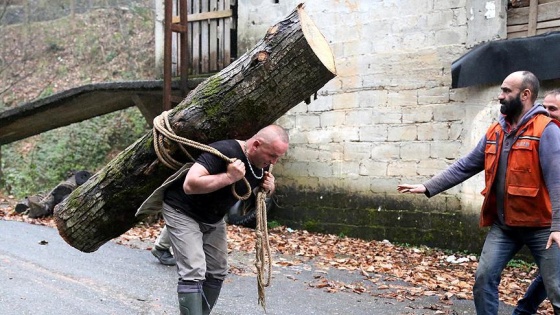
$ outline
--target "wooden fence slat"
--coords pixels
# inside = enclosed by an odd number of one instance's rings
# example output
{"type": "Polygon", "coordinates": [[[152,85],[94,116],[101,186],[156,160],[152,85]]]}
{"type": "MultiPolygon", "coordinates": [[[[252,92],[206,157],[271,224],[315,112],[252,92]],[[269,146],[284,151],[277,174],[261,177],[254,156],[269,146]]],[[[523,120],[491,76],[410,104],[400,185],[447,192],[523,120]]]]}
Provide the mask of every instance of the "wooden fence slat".
{"type": "Polygon", "coordinates": [[[537,22],[538,1],[539,0],[530,0],[529,12],[528,25],[528,36],[533,36],[536,34],[537,22]]]}
{"type": "MultiPolygon", "coordinates": [[[[540,22],[559,19],[560,5],[560,1],[548,2],[550,3],[539,4],[537,8],[537,21],[540,22]]],[[[507,25],[513,25],[528,24],[529,16],[529,7],[519,8],[509,9],[507,15],[507,25]]]]}
{"type": "MultiPolygon", "coordinates": [[[[188,12],[188,30],[187,37],[189,53],[188,60],[184,61],[188,63],[188,74],[199,74],[219,71],[231,63],[231,34],[233,25],[233,4],[236,0],[187,0],[188,12]]],[[[180,19],[178,7],[178,0],[173,0],[173,9],[172,26],[177,30],[172,35],[172,61],[173,75],[178,77],[180,67],[182,60],[179,60],[180,53],[179,36],[176,32],[180,31],[180,19]]]]}
{"type": "MultiPolygon", "coordinates": [[[[171,36],[172,38],[172,49],[171,47],[172,55],[172,70],[171,72],[172,76],[178,76],[179,74],[179,63],[178,59],[180,55],[179,52],[179,38],[178,33],[172,32],[171,36]]],[[[178,13],[178,1],[173,1],[173,15],[177,15],[178,13]]]]}
{"type": "MultiPolygon", "coordinates": [[[[217,65],[218,69],[224,69],[223,54],[224,46],[223,48],[224,32],[225,32],[224,27],[224,22],[225,18],[222,18],[218,20],[217,26],[217,30],[216,34],[217,38],[217,65]]],[[[218,11],[224,11],[225,9],[225,1],[223,0],[218,0],[218,11]]]]}
{"type": "MultiPolygon", "coordinates": [[[[188,15],[188,21],[191,22],[205,20],[215,19],[219,19],[233,16],[233,12],[230,8],[229,10],[221,10],[191,14],[188,15]]],[[[181,20],[179,16],[173,16],[173,23],[177,23],[181,20]]]]}
{"type": "MultiPolygon", "coordinates": [[[[227,17],[222,20],[222,24],[224,25],[224,36],[223,45],[224,49],[223,54],[224,67],[227,67],[231,62],[231,36],[232,22],[233,16],[229,17],[227,17]]],[[[230,9],[233,3],[229,0],[222,0],[224,1],[224,5],[226,9],[230,9]]]]}
{"type": "MultiPolygon", "coordinates": [[[[217,27],[218,19],[210,19],[209,22],[209,72],[218,72],[217,61],[217,27]]],[[[210,0],[210,6],[209,8],[210,12],[218,10],[218,0],[210,0]]]]}
{"type": "MultiPolygon", "coordinates": [[[[200,28],[201,21],[196,21],[191,23],[192,27],[193,39],[193,43],[191,51],[192,55],[193,69],[193,74],[200,74],[201,64],[201,59],[200,38],[200,34],[201,26],[200,28]]],[[[200,13],[201,9],[201,5],[200,0],[193,0],[193,14],[200,13]]]]}
{"type": "MultiPolygon", "coordinates": [[[[191,74],[193,73],[193,42],[193,33],[192,26],[193,24],[187,19],[189,23],[188,24],[187,43],[188,41],[189,56],[187,61],[188,63],[188,73],[191,74]]],[[[193,1],[187,0],[187,12],[188,16],[192,14],[193,10],[193,1]]]]}
{"type": "MultiPolygon", "coordinates": [[[[209,24],[207,20],[205,21],[201,21],[200,29],[201,39],[200,37],[201,49],[200,57],[201,61],[201,73],[209,73],[209,24]]],[[[201,12],[205,12],[209,11],[209,0],[201,0],[201,12]]]]}

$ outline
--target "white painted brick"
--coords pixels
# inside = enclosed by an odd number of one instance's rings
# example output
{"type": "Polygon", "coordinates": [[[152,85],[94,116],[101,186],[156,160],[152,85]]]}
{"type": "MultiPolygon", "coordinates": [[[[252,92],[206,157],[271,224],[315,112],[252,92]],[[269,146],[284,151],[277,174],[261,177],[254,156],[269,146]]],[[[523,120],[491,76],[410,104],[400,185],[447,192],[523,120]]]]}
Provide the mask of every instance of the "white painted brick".
{"type": "Polygon", "coordinates": [[[417,91],[415,90],[404,90],[402,91],[392,91],[388,93],[388,105],[392,107],[397,106],[415,106],[418,104],[417,99],[417,91]]]}
{"type": "Polygon", "coordinates": [[[466,43],[467,38],[466,27],[463,31],[462,27],[450,29],[440,30],[436,32],[436,41],[441,45],[445,45],[462,44],[466,43]]]}
{"type": "Polygon", "coordinates": [[[449,136],[450,130],[449,123],[445,122],[446,123],[426,123],[418,125],[418,140],[422,141],[423,140],[449,140],[449,136]]]}
{"type": "Polygon", "coordinates": [[[374,193],[379,193],[396,191],[399,181],[397,178],[386,178],[380,177],[382,178],[374,178],[370,180],[370,190],[374,193]]]}
{"type": "Polygon", "coordinates": [[[376,108],[381,107],[386,107],[388,98],[388,91],[384,90],[362,90],[358,95],[358,104],[360,108],[368,108],[372,107],[376,108]]]}
{"type": "Polygon", "coordinates": [[[357,128],[359,131],[359,141],[365,142],[378,141],[384,141],[388,139],[388,125],[373,125],[371,126],[365,126],[357,128]]]}
{"type": "Polygon", "coordinates": [[[339,143],[331,143],[327,144],[319,144],[318,147],[320,154],[318,158],[319,161],[326,162],[330,163],[330,162],[338,160],[342,160],[344,157],[344,145],[339,143]]]}
{"type": "Polygon", "coordinates": [[[295,128],[296,124],[296,122],[295,115],[290,115],[286,114],[278,119],[275,123],[283,127],[289,134],[291,129],[295,128]]]}
{"type": "Polygon", "coordinates": [[[378,107],[374,109],[372,122],[370,123],[375,124],[398,124],[402,123],[402,117],[403,107],[378,107]]]}
{"type": "Polygon", "coordinates": [[[307,134],[307,139],[308,143],[313,144],[321,144],[328,143],[332,142],[331,131],[329,130],[325,130],[319,129],[317,130],[310,130],[306,132],[307,134]]]}
{"type": "Polygon", "coordinates": [[[376,176],[380,177],[388,175],[387,174],[388,162],[386,161],[363,160],[362,160],[359,166],[360,166],[359,171],[359,175],[366,176],[376,176]]]}
{"type": "Polygon", "coordinates": [[[400,146],[396,143],[373,143],[372,146],[371,159],[378,161],[383,161],[399,159],[400,157],[400,146]]]}
{"type": "Polygon", "coordinates": [[[371,156],[371,152],[372,144],[368,142],[345,142],[344,145],[344,161],[353,161],[365,159],[369,159],[371,156]]]}
{"type": "Polygon", "coordinates": [[[370,41],[365,40],[361,39],[356,39],[354,40],[345,40],[344,45],[343,56],[348,57],[355,56],[359,56],[370,53],[372,49],[372,42],[370,41]]]}
{"type": "Polygon", "coordinates": [[[355,109],[346,113],[346,117],[345,124],[348,125],[357,127],[371,124],[373,117],[373,109],[355,109]]]}
{"type": "Polygon", "coordinates": [[[342,94],[337,94],[333,96],[333,108],[334,110],[345,109],[351,109],[356,108],[358,107],[357,96],[358,93],[344,93],[342,94]]]}
{"type": "Polygon", "coordinates": [[[313,114],[301,114],[296,116],[296,124],[298,129],[304,131],[313,130],[319,128],[320,128],[320,119],[319,115],[313,114]]]}
{"type": "Polygon", "coordinates": [[[449,87],[436,87],[429,89],[420,89],[418,92],[418,104],[422,105],[423,104],[436,104],[449,103],[449,87]]]}
{"type": "Polygon", "coordinates": [[[406,176],[417,175],[417,171],[416,170],[417,166],[417,162],[415,161],[398,161],[394,162],[395,161],[388,163],[388,166],[387,175],[392,177],[393,176],[406,176]]]}
{"type": "Polygon", "coordinates": [[[434,1],[434,9],[437,10],[443,10],[466,7],[466,4],[467,0],[447,0],[443,1],[434,1]]]}
{"type": "Polygon", "coordinates": [[[451,103],[453,104],[448,104],[437,106],[434,110],[433,114],[435,121],[462,121],[466,116],[466,105],[457,103],[451,103]]]}
{"type": "Polygon", "coordinates": [[[309,167],[309,163],[308,162],[296,161],[285,161],[283,162],[284,168],[284,173],[283,171],[281,175],[289,177],[310,176],[308,171],[309,167]]]}
{"type": "Polygon", "coordinates": [[[403,123],[417,123],[428,122],[432,121],[433,117],[433,107],[429,105],[425,105],[420,107],[410,108],[403,109],[403,115],[402,119],[403,123]]]}
{"type": "Polygon", "coordinates": [[[359,74],[357,69],[355,74],[354,72],[352,75],[346,76],[341,77],[342,86],[341,89],[346,92],[355,92],[356,90],[360,90],[362,87],[362,78],[359,74]]]}
{"type": "Polygon", "coordinates": [[[338,177],[346,178],[347,177],[355,177],[359,176],[359,162],[353,161],[336,161],[332,164],[333,176],[338,177]]]}
{"type": "Polygon", "coordinates": [[[424,124],[419,124],[417,127],[418,140],[421,141],[426,141],[433,140],[434,138],[434,127],[432,123],[422,123],[424,124]]]}
{"type": "Polygon", "coordinates": [[[305,113],[309,110],[308,109],[307,105],[303,102],[300,103],[292,108],[286,113],[289,114],[296,114],[305,113]]]}
{"type": "Polygon", "coordinates": [[[465,130],[464,128],[463,121],[459,121],[457,122],[451,122],[450,124],[449,135],[449,139],[452,140],[460,140],[464,135],[465,130]]]}
{"type": "Polygon", "coordinates": [[[458,141],[435,141],[430,144],[430,157],[434,158],[438,158],[454,160],[460,158],[460,152],[462,147],[462,143],[458,141]]]}
{"type": "Polygon", "coordinates": [[[344,111],[330,111],[328,112],[324,112],[320,114],[320,120],[321,126],[322,128],[333,127],[339,127],[344,126],[344,123],[346,119],[346,112],[344,111]]]}
{"type": "Polygon", "coordinates": [[[351,141],[358,141],[360,140],[359,133],[360,130],[351,126],[343,126],[332,130],[332,141],[337,143],[351,141]]]}
{"type": "Polygon", "coordinates": [[[430,154],[430,147],[428,143],[422,142],[404,142],[400,144],[400,156],[403,161],[409,161],[407,160],[418,161],[424,159],[429,158],[430,154]]]}
{"type": "Polygon", "coordinates": [[[417,169],[418,174],[422,176],[429,176],[431,177],[442,172],[444,170],[449,166],[447,162],[445,160],[439,159],[428,159],[425,157],[421,158],[423,159],[419,159],[419,161],[417,169]]]}
{"type": "Polygon", "coordinates": [[[426,28],[429,30],[437,30],[446,29],[452,26],[453,19],[454,15],[452,10],[446,10],[444,11],[440,11],[430,12],[427,16],[427,23],[426,28]]]}
{"type": "Polygon", "coordinates": [[[318,161],[322,153],[314,147],[310,145],[306,145],[308,146],[297,146],[291,149],[291,155],[295,157],[294,158],[303,162],[304,161],[308,162],[311,161],[318,161]]]}
{"type": "Polygon", "coordinates": [[[467,11],[466,7],[462,7],[462,8],[453,9],[454,16],[453,23],[454,26],[466,26],[467,22],[467,11]]]}
{"type": "Polygon", "coordinates": [[[333,166],[331,163],[315,162],[309,162],[309,167],[308,174],[311,176],[315,176],[320,178],[325,177],[332,177],[333,175],[333,166]]]}
{"type": "Polygon", "coordinates": [[[299,130],[295,129],[290,129],[289,131],[290,147],[294,147],[294,146],[302,144],[306,144],[308,143],[307,136],[305,133],[299,130]]]}
{"type": "Polygon", "coordinates": [[[349,179],[348,182],[348,186],[350,186],[352,191],[356,193],[365,194],[370,194],[371,192],[371,179],[367,177],[361,176],[358,177],[349,179]]]}
{"type": "Polygon", "coordinates": [[[308,112],[322,112],[332,110],[332,105],[333,97],[331,96],[318,96],[315,100],[313,95],[311,98],[311,103],[306,107],[308,108],[308,112]]]}
{"type": "Polygon", "coordinates": [[[417,140],[417,126],[408,124],[410,125],[398,125],[392,126],[388,128],[388,134],[387,141],[410,141],[417,140]]]}

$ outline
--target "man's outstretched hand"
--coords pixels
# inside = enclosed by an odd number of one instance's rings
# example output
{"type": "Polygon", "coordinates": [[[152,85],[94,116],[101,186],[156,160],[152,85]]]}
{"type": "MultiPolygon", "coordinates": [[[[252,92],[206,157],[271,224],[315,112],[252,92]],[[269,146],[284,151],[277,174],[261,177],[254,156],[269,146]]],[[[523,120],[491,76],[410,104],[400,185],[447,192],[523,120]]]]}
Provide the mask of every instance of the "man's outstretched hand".
{"type": "Polygon", "coordinates": [[[426,188],[424,185],[420,184],[402,184],[397,186],[397,190],[402,193],[418,193],[416,194],[424,193],[426,192],[426,188]]]}

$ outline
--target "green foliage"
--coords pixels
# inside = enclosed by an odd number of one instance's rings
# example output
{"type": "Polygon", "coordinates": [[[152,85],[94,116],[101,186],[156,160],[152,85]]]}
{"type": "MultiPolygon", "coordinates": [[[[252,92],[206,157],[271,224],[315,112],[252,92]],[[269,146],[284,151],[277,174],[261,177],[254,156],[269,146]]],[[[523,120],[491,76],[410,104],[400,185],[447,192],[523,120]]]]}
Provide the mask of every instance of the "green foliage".
{"type": "Polygon", "coordinates": [[[40,93],[39,98],[42,98],[50,96],[54,94],[54,89],[52,85],[49,85],[40,93]]]}
{"type": "Polygon", "coordinates": [[[274,221],[268,221],[267,224],[269,229],[275,228],[280,226],[282,225],[278,222],[273,220],[274,221]]]}
{"type": "Polygon", "coordinates": [[[513,259],[508,262],[507,267],[516,268],[518,268],[522,270],[527,272],[530,271],[535,264],[534,263],[530,263],[519,259],[513,259]]]}
{"type": "Polygon", "coordinates": [[[309,220],[303,223],[303,229],[304,229],[310,232],[319,232],[319,222],[313,220],[309,220]]]}
{"type": "Polygon", "coordinates": [[[126,110],[109,114],[44,133],[34,138],[35,142],[31,146],[28,141],[23,144],[17,143],[3,146],[2,168],[5,178],[5,187],[8,192],[18,197],[49,191],[68,176],[69,172],[75,170],[82,170],[97,171],[119,152],[125,148],[147,132],[147,122],[136,108],[131,108],[126,110]]]}

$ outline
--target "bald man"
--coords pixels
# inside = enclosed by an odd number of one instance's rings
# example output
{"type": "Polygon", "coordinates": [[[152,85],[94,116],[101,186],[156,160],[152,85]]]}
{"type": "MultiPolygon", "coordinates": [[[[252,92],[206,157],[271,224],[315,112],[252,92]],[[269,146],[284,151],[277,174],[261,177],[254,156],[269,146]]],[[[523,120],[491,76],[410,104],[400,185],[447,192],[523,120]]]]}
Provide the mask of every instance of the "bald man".
{"type": "Polygon", "coordinates": [[[539,91],[539,81],[533,73],[526,71],[518,71],[507,76],[501,86],[501,92],[498,97],[502,115],[497,123],[492,124],[474,149],[466,156],[456,161],[449,168],[422,184],[402,184],[397,187],[398,191],[405,193],[422,193],[431,197],[456,185],[484,170],[486,187],[481,193],[485,196],[481,211],[480,226],[491,227],[485,240],[476,273],[473,294],[477,314],[486,315],[498,314],[498,287],[503,269],[519,250],[525,245],[529,248],[541,272],[548,296],[554,308],[555,314],[560,314],[560,166],[560,129],[547,114],[546,110],[540,105],[534,105],[539,91]]]}
{"type": "Polygon", "coordinates": [[[144,204],[151,205],[163,201],[162,211],[176,260],[179,279],[177,287],[180,315],[208,315],[218,299],[224,279],[228,273],[227,256],[228,252],[224,217],[227,211],[238,201],[230,186],[235,185],[235,191],[242,195],[249,190],[241,179],[246,178],[252,192],[258,186],[271,194],[275,189],[275,177],[267,170],[287,152],[289,142],[287,133],[281,126],[269,125],[247,140],[222,140],[209,145],[234,161],[230,163],[213,153],[203,152],[191,167],[185,166],[165,181],[163,185],[152,194],[144,204]]]}

